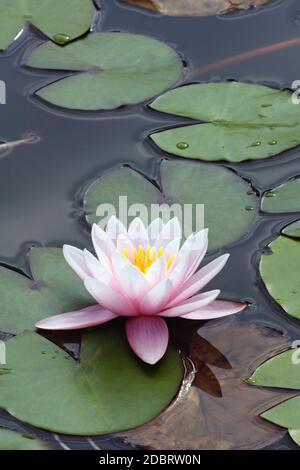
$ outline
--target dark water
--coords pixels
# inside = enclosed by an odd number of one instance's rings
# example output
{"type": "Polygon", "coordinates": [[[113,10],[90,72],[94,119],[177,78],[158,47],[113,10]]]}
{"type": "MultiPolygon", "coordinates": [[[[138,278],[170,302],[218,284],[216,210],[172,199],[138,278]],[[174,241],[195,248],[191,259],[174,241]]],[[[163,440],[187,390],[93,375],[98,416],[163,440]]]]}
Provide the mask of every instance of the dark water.
{"type": "MultiPolygon", "coordinates": [[[[27,247],[33,245],[60,246],[66,242],[79,246],[89,246],[88,228],[80,217],[81,197],[85,188],[105,170],[121,163],[127,163],[155,180],[162,153],[150,145],[144,137],[158,129],[183,122],[180,118],[161,115],[147,109],[146,104],[123,108],[112,112],[72,113],[45,106],[34,98],[31,93],[49,80],[49,74],[31,71],[21,66],[22,58],[27,47],[35,45],[44,38],[30,28],[12,49],[5,53],[0,53],[0,79],[7,83],[7,105],[0,106],[0,141],[16,140],[27,134],[36,134],[41,140],[33,145],[22,145],[0,159],[0,261],[26,270],[25,256],[27,247]]],[[[101,0],[101,14],[96,18],[95,29],[103,31],[125,31],[150,35],[169,43],[181,53],[187,65],[186,82],[234,79],[257,82],[282,87],[290,87],[292,82],[300,78],[300,45],[201,74],[197,68],[243,52],[295,38],[300,37],[300,6],[297,0],[275,1],[269,6],[241,14],[224,17],[192,18],[165,17],[133,8],[112,0],[101,0]]],[[[292,339],[300,339],[299,322],[290,318],[266,295],[258,274],[259,253],[284,226],[298,218],[296,214],[275,216],[258,214],[254,229],[247,239],[230,247],[231,258],[224,274],[215,283],[223,291],[224,297],[247,300],[256,305],[244,314],[244,321],[254,320],[268,324],[289,334],[292,339]]],[[[300,173],[299,148],[264,161],[231,165],[240,175],[249,178],[258,191],[267,190],[300,173]]],[[[124,447],[121,442],[105,437],[94,440],[105,449],[124,447]]],[[[0,424],[23,430],[28,428],[17,422],[3,412],[0,416],[0,424]]],[[[82,439],[64,438],[64,442],[71,443],[71,447],[91,448],[91,443],[82,439]]],[[[288,437],[272,448],[295,448],[288,437]]],[[[49,434],[40,432],[42,436],[49,438],[49,434]]]]}

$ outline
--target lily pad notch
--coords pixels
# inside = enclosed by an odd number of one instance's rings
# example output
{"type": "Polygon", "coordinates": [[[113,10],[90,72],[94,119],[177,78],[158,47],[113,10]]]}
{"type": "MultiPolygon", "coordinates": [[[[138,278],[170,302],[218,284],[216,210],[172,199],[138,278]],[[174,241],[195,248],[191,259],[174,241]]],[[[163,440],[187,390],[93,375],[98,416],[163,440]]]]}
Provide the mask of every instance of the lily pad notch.
{"type": "Polygon", "coordinates": [[[187,85],[171,90],[160,96],[149,106],[155,110],[173,115],[186,117],[203,123],[195,123],[155,133],[149,136],[159,148],[166,152],[179,157],[197,159],[208,161],[221,161],[240,162],[253,159],[257,160],[273,156],[300,145],[300,108],[294,105],[292,101],[292,93],[288,90],[277,90],[266,86],[235,82],[226,82],[222,83],[208,83],[187,85]]]}
{"type": "Polygon", "coordinates": [[[26,62],[26,66],[46,70],[62,70],[68,72],[68,76],[52,83],[39,90],[35,94],[45,101],[59,107],[76,110],[90,110],[90,111],[115,109],[121,106],[133,104],[142,102],[155,96],[174,85],[179,79],[183,70],[183,64],[177,52],[165,43],[147,36],[118,32],[105,32],[103,33],[94,33],[63,48],[51,43],[46,43],[33,50],[26,62]]]}

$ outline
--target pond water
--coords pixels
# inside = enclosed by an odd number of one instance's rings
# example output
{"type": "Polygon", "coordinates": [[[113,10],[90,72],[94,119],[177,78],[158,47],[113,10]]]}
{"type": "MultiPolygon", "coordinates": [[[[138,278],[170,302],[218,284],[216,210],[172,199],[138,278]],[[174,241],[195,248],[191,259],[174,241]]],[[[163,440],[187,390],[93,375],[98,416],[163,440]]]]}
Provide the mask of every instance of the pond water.
{"type": "MultiPolygon", "coordinates": [[[[110,112],[72,112],[55,109],[40,102],[32,95],[32,90],[37,89],[49,81],[49,74],[39,71],[33,72],[22,66],[22,58],[27,47],[41,42],[42,36],[29,29],[8,52],[0,52],[0,79],[7,83],[7,105],[0,105],[0,141],[12,141],[33,134],[40,138],[36,143],[20,145],[0,158],[0,262],[20,270],[27,270],[26,253],[29,246],[60,246],[66,242],[78,246],[90,246],[88,227],[84,222],[82,210],[82,193],[106,169],[125,163],[142,172],[152,180],[156,180],[160,159],[165,155],[152,145],[145,137],[154,131],[187,121],[176,117],[159,114],[147,109],[147,103],[123,108],[110,112]]],[[[208,65],[239,54],[300,37],[300,6],[297,0],[275,1],[267,6],[239,14],[217,17],[167,17],[129,6],[117,1],[101,0],[101,11],[96,19],[95,29],[103,31],[127,31],[152,36],[168,43],[181,53],[186,64],[185,83],[233,79],[283,87],[291,87],[292,82],[300,78],[299,56],[300,44],[292,47],[276,47],[267,53],[226,65],[210,67],[208,65]]],[[[299,323],[283,313],[280,307],[266,295],[258,273],[259,254],[284,226],[298,218],[295,214],[283,215],[258,214],[254,228],[247,238],[230,246],[231,259],[225,274],[212,283],[223,291],[225,298],[243,299],[255,304],[257,308],[249,308],[240,321],[263,323],[288,334],[291,339],[299,339],[299,323]]],[[[270,189],[300,173],[299,148],[260,162],[225,164],[250,181],[259,193],[270,189]]],[[[90,448],[97,445],[104,449],[125,448],[130,445],[123,442],[121,437],[103,437],[90,440],[78,438],[62,437],[63,445],[73,448],[90,448]]],[[[31,429],[1,411],[0,425],[19,430],[31,429]]],[[[38,435],[50,440],[52,447],[60,448],[59,438],[38,430],[38,435]]],[[[283,437],[272,448],[296,448],[288,437],[283,437]]]]}

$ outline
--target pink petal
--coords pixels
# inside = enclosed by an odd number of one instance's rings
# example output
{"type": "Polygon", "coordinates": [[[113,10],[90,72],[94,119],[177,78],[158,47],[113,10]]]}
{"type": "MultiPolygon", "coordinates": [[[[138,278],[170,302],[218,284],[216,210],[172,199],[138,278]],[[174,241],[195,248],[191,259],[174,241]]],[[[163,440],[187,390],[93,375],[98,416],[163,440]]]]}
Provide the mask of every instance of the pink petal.
{"type": "Polygon", "coordinates": [[[161,317],[140,316],[128,319],[126,323],[126,332],[129,344],[135,353],[140,359],[149,364],[155,364],[163,357],[167,349],[169,337],[168,327],[166,323],[161,317]]]}
{"type": "Polygon", "coordinates": [[[87,328],[96,326],[107,322],[118,317],[111,312],[105,309],[99,305],[94,305],[81,310],[53,316],[44,319],[39,321],[35,324],[36,328],[48,330],[73,330],[87,328]]]}
{"type": "Polygon", "coordinates": [[[92,276],[108,285],[112,285],[114,284],[114,280],[111,271],[106,268],[98,259],[87,250],[84,250],[84,257],[86,265],[90,273],[91,274],[88,276],[92,276]]]}
{"type": "Polygon", "coordinates": [[[127,250],[129,257],[130,261],[133,262],[134,258],[134,249],[135,247],[131,240],[130,241],[129,237],[122,234],[118,236],[117,243],[117,251],[122,255],[124,254],[124,250],[127,250]]]}
{"type": "Polygon", "coordinates": [[[126,316],[131,316],[137,314],[137,310],[133,303],[126,297],[116,290],[93,278],[88,277],[84,281],[85,286],[88,291],[95,300],[101,305],[108,310],[112,312],[117,315],[126,316]]]}
{"type": "Polygon", "coordinates": [[[153,286],[159,282],[165,277],[166,273],[166,259],[163,257],[159,257],[150,267],[145,275],[147,281],[150,286],[153,286]]]}
{"type": "Polygon", "coordinates": [[[64,245],[63,248],[63,254],[66,261],[69,265],[83,281],[85,277],[92,275],[91,274],[88,268],[87,268],[84,256],[84,252],[81,250],[72,246],[68,245],[64,245]]]}
{"type": "Polygon", "coordinates": [[[202,293],[193,297],[182,303],[177,306],[163,310],[160,314],[161,316],[168,317],[182,316],[199,309],[209,304],[215,300],[218,296],[220,294],[220,290],[215,290],[203,293],[202,293]]]}
{"type": "Polygon", "coordinates": [[[156,242],[155,245],[158,249],[162,246],[163,247],[167,246],[167,245],[175,239],[181,239],[182,237],[181,230],[181,226],[177,217],[174,217],[174,218],[170,220],[166,223],[162,229],[156,242]]]}
{"type": "Polygon", "coordinates": [[[182,287],[182,291],[172,300],[168,306],[169,308],[185,300],[194,295],[202,289],[209,282],[222,270],[226,263],[229,257],[229,253],[221,256],[214,260],[196,273],[185,282],[182,287]]]}
{"type": "Polygon", "coordinates": [[[247,304],[242,303],[238,303],[226,301],[220,301],[214,301],[205,307],[199,308],[195,311],[188,314],[182,315],[182,318],[193,320],[204,320],[213,319],[226,316],[237,313],[243,310],[247,307],[247,304]]]}
{"type": "Polygon", "coordinates": [[[164,278],[161,282],[157,284],[147,292],[147,293],[142,299],[140,303],[140,312],[145,315],[152,315],[160,312],[169,300],[171,293],[173,289],[172,282],[168,278],[164,278]]]}

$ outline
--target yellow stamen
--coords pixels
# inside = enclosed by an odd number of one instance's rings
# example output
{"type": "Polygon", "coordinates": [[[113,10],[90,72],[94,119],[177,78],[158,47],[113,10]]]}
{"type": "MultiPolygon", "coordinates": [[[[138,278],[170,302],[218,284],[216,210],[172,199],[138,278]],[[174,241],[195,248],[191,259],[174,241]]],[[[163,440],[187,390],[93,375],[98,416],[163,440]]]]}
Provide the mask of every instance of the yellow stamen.
{"type": "MultiPolygon", "coordinates": [[[[148,247],[146,248],[140,244],[138,249],[134,248],[133,257],[131,260],[130,257],[128,249],[126,248],[123,249],[123,256],[127,259],[132,261],[132,264],[144,273],[146,273],[152,265],[157,259],[165,256],[163,247],[160,247],[158,251],[156,247],[148,247]]],[[[169,270],[173,263],[176,256],[170,256],[166,261],[166,270],[169,270]]]]}

